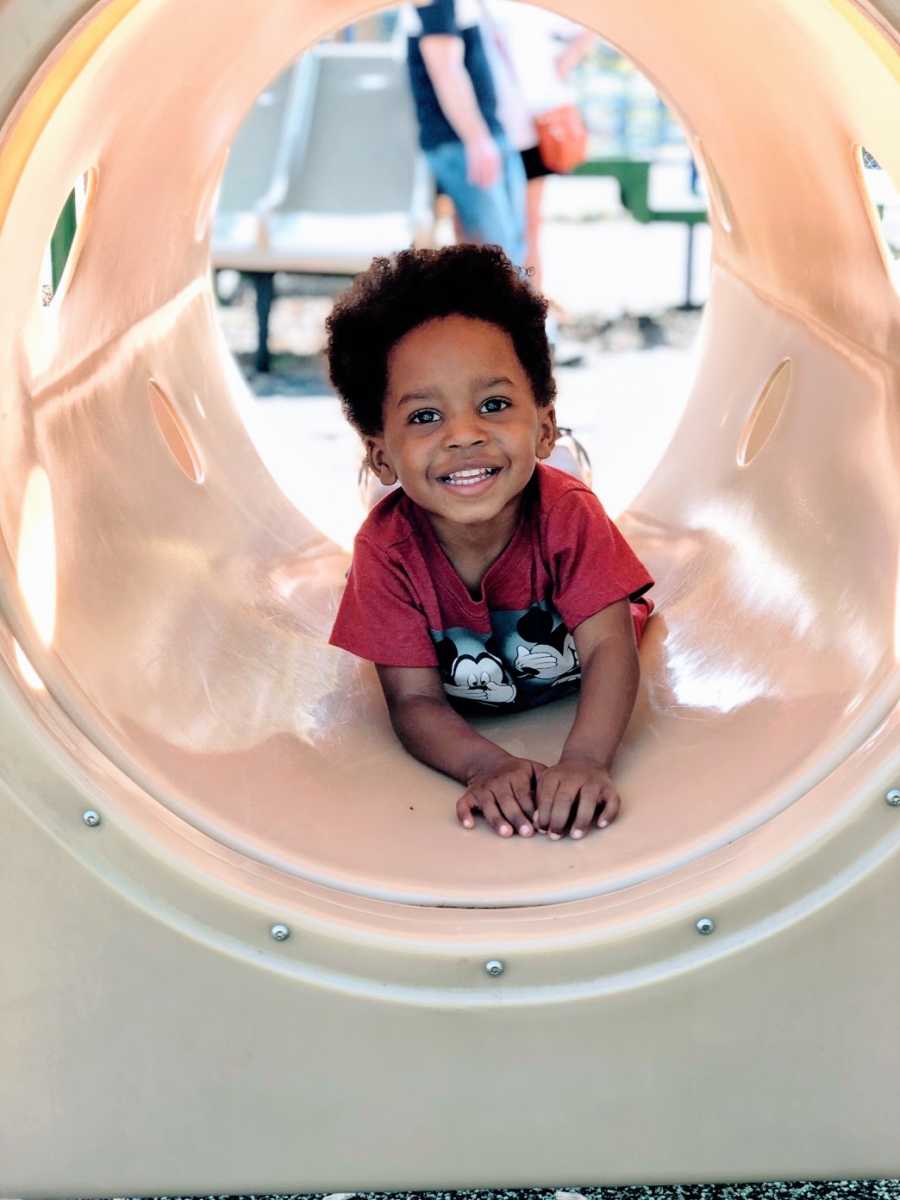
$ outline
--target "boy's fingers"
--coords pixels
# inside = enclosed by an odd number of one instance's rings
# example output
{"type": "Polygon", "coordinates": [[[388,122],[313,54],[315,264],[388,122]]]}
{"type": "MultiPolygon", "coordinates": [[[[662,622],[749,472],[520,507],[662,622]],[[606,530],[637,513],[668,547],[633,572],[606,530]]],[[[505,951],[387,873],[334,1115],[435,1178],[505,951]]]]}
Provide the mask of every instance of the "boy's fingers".
{"type": "Polygon", "coordinates": [[[548,834],[555,840],[562,836],[569,819],[579,791],[577,786],[569,784],[560,786],[555,795],[548,825],[548,834]]]}
{"type": "Polygon", "coordinates": [[[501,810],[494,795],[485,789],[479,798],[479,805],[485,818],[497,834],[504,837],[512,836],[515,827],[510,824],[501,810]]]}
{"type": "Polygon", "coordinates": [[[516,832],[523,836],[530,836],[533,830],[530,820],[520,805],[514,790],[514,784],[511,779],[505,786],[496,788],[495,795],[498,806],[503,814],[516,832]]]}
{"type": "Polygon", "coordinates": [[[535,809],[533,776],[530,772],[527,776],[516,776],[511,781],[512,792],[525,817],[529,820],[529,825],[535,809]]]}
{"type": "Polygon", "coordinates": [[[537,791],[538,804],[534,822],[536,829],[540,832],[546,832],[554,799],[559,785],[553,774],[549,770],[538,780],[537,791]]]}
{"type": "Polygon", "coordinates": [[[584,785],[580,791],[575,818],[570,831],[570,836],[575,839],[583,838],[590,827],[602,795],[602,789],[596,785],[584,785]]]}
{"type": "Polygon", "coordinates": [[[528,798],[530,807],[526,809],[530,815],[533,825],[537,819],[538,805],[540,794],[541,778],[548,769],[546,765],[532,760],[531,764],[532,772],[528,782],[528,798]]]}
{"type": "Polygon", "coordinates": [[[617,818],[621,805],[621,801],[618,793],[613,787],[607,787],[602,793],[604,801],[603,810],[598,814],[597,823],[598,828],[604,828],[617,818]]]}
{"type": "Polygon", "coordinates": [[[474,817],[474,813],[477,807],[474,801],[474,797],[470,790],[467,790],[457,801],[456,807],[457,819],[465,828],[473,828],[475,823],[474,817]]]}

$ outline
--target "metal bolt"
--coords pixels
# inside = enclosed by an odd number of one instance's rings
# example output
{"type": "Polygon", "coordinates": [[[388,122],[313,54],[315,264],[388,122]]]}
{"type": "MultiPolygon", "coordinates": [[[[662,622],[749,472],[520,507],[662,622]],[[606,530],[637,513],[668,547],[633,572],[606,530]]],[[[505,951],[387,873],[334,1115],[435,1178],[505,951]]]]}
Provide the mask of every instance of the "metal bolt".
{"type": "Polygon", "coordinates": [[[85,825],[92,828],[98,827],[101,823],[101,816],[94,810],[89,810],[83,811],[82,818],[85,825]]]}
{"type": "Polygon", "coordinates": [[[484,968],[488,976],[497,977],[503,974],[505,970],[505,964],[499,960],[490,960],[484,964],[484,968]]]}
{"type": "Polygon", "coordinates": [[[280,942],[286,941],[291,935],[290,928],[284,924],[276,924],[271,927],[270,932],[273,939],[280,942]]]}
{"type": "Polygon", "coordinates": [[[695,926],[698,933],[702,935],[710,935],[716,930],[716,923],[714,919],[710,917],[702,917],[696,921],[695,926]]]}
{"type": "Polygon", "coordinates": [[[900,807],[900,788],[893,788],[888,790],[885,796],[885,800],[888,805],[892,807],[900,807]]]}

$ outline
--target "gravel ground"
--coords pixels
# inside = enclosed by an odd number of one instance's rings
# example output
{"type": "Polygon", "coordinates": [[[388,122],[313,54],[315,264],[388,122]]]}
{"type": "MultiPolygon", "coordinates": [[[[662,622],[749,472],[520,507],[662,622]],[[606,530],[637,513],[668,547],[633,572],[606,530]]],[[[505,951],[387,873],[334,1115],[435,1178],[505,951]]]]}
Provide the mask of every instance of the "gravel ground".
{"type": "MultiPolygon", "coordinates": [[[[900,1196],[900,1180],[851,1180],[847,1181],[779,1182],[716,1185],[706,1184],[668,1186],[596,1187],[577,1190],[532,1188],[515,1190],[493,1189],[429,1192],[368,1192],[285,1194],[274,1196],[211,1197],[206,1200],[486,1200],[802,1200],[897,1200],[900,1196]]],[[[167,1200],[190,1200],[186,1196],[167,1200]]]]}

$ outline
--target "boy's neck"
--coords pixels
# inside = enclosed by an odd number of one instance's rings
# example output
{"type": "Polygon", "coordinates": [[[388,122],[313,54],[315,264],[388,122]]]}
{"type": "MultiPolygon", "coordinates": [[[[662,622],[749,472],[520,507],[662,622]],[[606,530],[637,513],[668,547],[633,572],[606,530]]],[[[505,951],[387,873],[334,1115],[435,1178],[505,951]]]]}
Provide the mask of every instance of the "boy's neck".
{"type": "Polygon", "coordinates": [[[449,559],[471,592],[477,592],[484,576],[490,567],[504,551],[516,530],[524,501],[521,493],[492,519],[483,523],[466,524],[449,521],[434,514],[427,514],[438,541],[449,559]]]}

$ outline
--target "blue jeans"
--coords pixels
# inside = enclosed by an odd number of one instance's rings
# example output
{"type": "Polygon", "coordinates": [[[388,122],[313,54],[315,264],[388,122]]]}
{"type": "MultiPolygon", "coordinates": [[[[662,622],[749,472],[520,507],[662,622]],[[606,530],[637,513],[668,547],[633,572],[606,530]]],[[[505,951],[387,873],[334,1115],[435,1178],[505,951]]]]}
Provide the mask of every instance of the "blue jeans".
{"type": "Polygon", "coordinates": [[[512,147],[503,135],[494,138],[501,155],[502,170],[499,180],[490,188],[479,188],[467,180],[465,152],[462,142],[446,142],[425,152],[430,168],[439,188],[452,199],[466,236],[473,242],[500,245],[514,264],[521,266],[525,259],[525,207],[526,179],[520,153],[512,147]]]}

